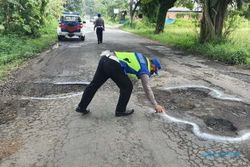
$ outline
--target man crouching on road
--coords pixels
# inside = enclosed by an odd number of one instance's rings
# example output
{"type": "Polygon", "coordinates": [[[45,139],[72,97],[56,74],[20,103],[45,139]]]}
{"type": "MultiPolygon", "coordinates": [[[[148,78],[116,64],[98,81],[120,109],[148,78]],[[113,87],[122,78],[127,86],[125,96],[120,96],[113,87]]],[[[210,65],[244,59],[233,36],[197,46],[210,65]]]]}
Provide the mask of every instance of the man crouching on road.
{"type": "Polygon", "coordinates": [[[140,53],[134,52],[113,52],[106,50],[101,53],[101,58],[93,79],[89,85],[86,88],[82,96],[82,98],[76,110],[76,111],[81,113],[86,114],[90,112],[87,108],[89,104],[94,96],[97,90],[110,78],[113,80],[120,89],[120,94],[117,106],[116,105],[115,115],[119,117],[120,116],[126,116],[131,114],[135,111],[133,109],[129,110],[125,110],[129,101],[132,92],[133,86],[131,80],[128,78],[136,78],[140,79],[145,93],[146,93],[147,97],[150,101],[154,107],[157,113],[166,112],[163,106],[159,105],[155,99],[153,92],[149,84],[149,77],[154,74],[158,74],[158,70],[162,68],[159,61],[157,58],[149,59],[140,53]]]}

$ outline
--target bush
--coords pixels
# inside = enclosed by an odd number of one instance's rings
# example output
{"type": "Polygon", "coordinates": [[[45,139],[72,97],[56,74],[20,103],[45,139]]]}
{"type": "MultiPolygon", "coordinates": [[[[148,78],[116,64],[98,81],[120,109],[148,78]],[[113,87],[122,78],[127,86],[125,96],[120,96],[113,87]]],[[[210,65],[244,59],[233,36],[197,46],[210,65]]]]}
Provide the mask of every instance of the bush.
{"type": "Polygon", "coordinates": [[[39,0],[35,1],[31,0],[27,0],[23,2],[15,1],[5,1],[1,3],[0,4],[1,9],[0,14],[0,16],[2,16],[3,25],[6,33],[13,33],[23,35],[29,35],[34,37],[38,37],[40,36],[40,32],[39,31],[45,21],[45,9],[48,2],[47,0],[39,0]]]}
{"type": "Polygon", "coordinates": [[[190,20],[181,19],[177,19],[175,23],[170,25],[166,25],[164,33],[158,34],[153,34],[154,28],[151,24],[151,26],[146,26],[145,21],[140,21],[142,22],[137,21],[133,24],[132,28],[127,25],[127,30],[148,38],[162,42],[163,44],[167,44],[173,46],[187,50],[191,52],[201,54],[216,60],[222,61],[228,64],[234,65],[237,64],[250,64],[250,54],[249,39],[249,35],[247,35],[250,30],[248,27],[249,22],[244,22],[246,21],[240,23],[241,28],[238,28],[237,31],[233,32],[231,39],[226,39],[216,43],[212,43],[199,44],[197,40],[197,32],[196,32],[199,28],[195,24],[195,23],[190,20]]]}
{"type": "Polygon", "coordinates": [[[25,59],[31,57],[36,53],[46,48],[52,43],[57,40],[56,39],[56,31],[55,33],[56,26],[57,21],[53,20],[55,21],[51,21],[48,25],[43,27],[41,31],[42,33],[40,38],[35,39],[29,38],[26,36],[17,35],[11,34],[6,35],[0,34],[0,66],[3,65],[14,62],[14,61],[19,60],[25,59]]]}
{"type": "Polygon", "coordinates": [[[242,51],[237,51],[233,53],[229,56],[229,59],[227,63],[230,64],[234,65],[237,64],[246,64],[247,62],[247,58],[248,56],[246,52],[242,51]]]}

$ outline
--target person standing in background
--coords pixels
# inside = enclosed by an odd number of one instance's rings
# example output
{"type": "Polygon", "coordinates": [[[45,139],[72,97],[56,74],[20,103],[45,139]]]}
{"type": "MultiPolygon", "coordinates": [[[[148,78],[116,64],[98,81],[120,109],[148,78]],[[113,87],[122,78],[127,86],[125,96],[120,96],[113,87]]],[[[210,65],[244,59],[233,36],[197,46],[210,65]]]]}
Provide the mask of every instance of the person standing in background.
{"type": "Polygon", "coordinates": [[[101,14],[96,15],[98,16],[98,17],[95,22],[94,25],[94,31],[96,30],[97,37],[98,43],[99,44],[103,42],[103,32],[105,29],[104,21],[101,17],[101,14]]]}

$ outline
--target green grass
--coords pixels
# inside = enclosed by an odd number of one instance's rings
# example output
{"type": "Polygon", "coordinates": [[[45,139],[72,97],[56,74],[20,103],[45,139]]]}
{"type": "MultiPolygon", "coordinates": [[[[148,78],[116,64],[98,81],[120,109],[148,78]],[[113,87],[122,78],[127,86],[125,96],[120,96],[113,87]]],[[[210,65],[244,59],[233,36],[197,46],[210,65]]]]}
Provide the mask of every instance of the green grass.
{"type": "Polygon", "coordinates": [[[225,62],[229,64],[246,64],[250,65],[250,51],[249,38],[250,34],[249,21],[244,22],[235,32],[233,32],[228,40],[218,43],[199,44],[198,37],[199,27],[195,27],[195,23],[189,20],[176,19],[178,20],[174,24],[165,26],[165,32],[161,34],[157,35],[153,33],[155,28],[151,25],[148,25],[148,23],[138,22],[131,28],[126,24],[123,28],[124,30],[158,41],[164,44],[186,50],[193,53],[198,54],[204,55],[217,60],[225,62]]]}
{"type": "Polygon", "coordinates": [[[52,44],[56,41],[56,28],[57,24],[56,21],[54,21],[48,24],[49,26],[44,27],[41,31],[42,33],[41,37],[37,38],[30,38],[26,36],[20,36],[12,34],[6,35],[0,34],[0,79],[2,79],[10,72],[15,69],[23,62],[27,59],[33,57],[38,53],[46,49],[52,44]]]}

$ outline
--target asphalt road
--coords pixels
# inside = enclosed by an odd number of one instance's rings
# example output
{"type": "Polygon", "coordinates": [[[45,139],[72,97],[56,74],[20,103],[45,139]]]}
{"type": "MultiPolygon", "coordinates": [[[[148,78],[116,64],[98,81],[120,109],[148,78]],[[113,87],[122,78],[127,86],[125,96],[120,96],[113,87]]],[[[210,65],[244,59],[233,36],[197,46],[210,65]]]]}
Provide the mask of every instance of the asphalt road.
{"type": "Polygon", "coordinates": [[[242,68],[230,66],[208,60],[200,56],[195,56],[160,44],[156,42],[127,33],[115,28],[106,28],[104,35],[104,43],[98,45],[92,25],[87,25],[86,41],[70,40],[60,42],[36,58],[28,62],[10,76],[9,80],[1,85],[0,160],[1,167],[86,167],[138,167],[161,167],[238,166],[250,166],[250,146],[249,141],[250,135],[249,131],[250,125],[250,71],[242,68]],[[155,55],[160,58],[163,68],[159,75],[151,79],[151,85],[160,104],[164,105],[167,110],[167,114],[156,114],[147,100],[138,81],[134,81],[134,89],[128,108],[135,108],[135,113],[127,117],[115,117],[114,111],[119,95],[119,88],[109,79],[97,93],[90,105],[91,113],[84,116],[74,111],[80,99],[85,86],[93,77],[99,58],[99,54],[105,49],[121,51],[137,51],[149,56],[155,55]]]}

